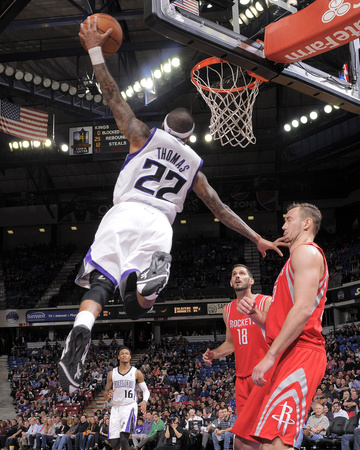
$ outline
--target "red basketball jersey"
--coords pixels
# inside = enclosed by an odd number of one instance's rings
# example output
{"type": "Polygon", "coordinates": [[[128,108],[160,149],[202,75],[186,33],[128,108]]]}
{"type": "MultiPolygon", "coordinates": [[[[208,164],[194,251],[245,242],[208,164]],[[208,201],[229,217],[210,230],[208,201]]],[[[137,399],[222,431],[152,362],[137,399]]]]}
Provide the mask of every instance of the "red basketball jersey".
{"type": "MultiPolygon", "coordinates": [[[[236,376],[243,378],[251,375],[253,369],[265,355],[269,348],[265,340],[264,331],[253,322],[249,316],[239,313],[236,308],[237,304],[237,299],[226,305],[226,323],[231,333],[234,345],[236,376]]],[[[265,301],[269,297],[258,293],[255,297],[256,305],[259,310],[264,310],[265,306],[265,301]]]]}
{"type": "MultiPolygon", "coordinates": [[[[266,338],[269,346],[279,333],[287,315],[294,304],[294,272],[291,263],[291,259],[292,253],[280,273],[275,283],[273,293],[272,300],[266,320],[266,338]]],[[[301,245],[311,245],[318,249],[323,258],[325,267],[324,274],[319,282],[316,299],[314,306],[312,315],[299,336],[291,346],[299,345],[309,347],[314,347],[323,346],[325,342],[321,334],[322,330],[321,322],[324,308],[329,275],[326,260],[323,251],[313,242],[309,242],[301,245]]]]}

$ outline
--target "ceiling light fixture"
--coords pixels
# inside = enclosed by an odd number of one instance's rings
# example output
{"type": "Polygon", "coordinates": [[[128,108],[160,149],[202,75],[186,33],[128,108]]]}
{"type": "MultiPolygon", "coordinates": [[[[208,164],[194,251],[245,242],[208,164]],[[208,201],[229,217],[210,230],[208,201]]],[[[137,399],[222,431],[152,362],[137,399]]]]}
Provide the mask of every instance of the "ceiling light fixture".
{"type": "Polygon", "coordinates": [[[11,76],[13,76],[15,72],[15,69],[10,66],[7,66],[5,70],[5,74],[10,77],[11,76]]]}
{"type": "Polygon", "coordinates": [[[171,71],[171,64],[168,62],[163,65],[163,69],[165,73],[170,73],[171,71]]]}
{"type": "Polygon", "coordinates": [[[133,86],[133,90],[137,93],[141,91],[142,89],[141,85],[139,81],[136,81],[133,86]]]}
{"type": "Polygon", "coordinates": [[[43,85],[45,88],[49,88],[50,87],[52,83],[50,79],[49,78],[45,78],[43,81],[43,85]]]}
{"type": "Polygon", "coordinates": [[[260,2],[261,1],[257,1],[255,4],[255,8],[260,12],[263,12],[264,10],[264,8],[260,2]]]}
{"type": "Polygon", "coordinates": [[[61,91],[65,93],[69,90],[69,86],[70,87],[68,83],[64,82],[62,82],[60,87],[61,91]]]}
{"type": "Polygon", "coordinates": [[[173,59],[172,57],[171,64],[172,66],[176,68],[178,68],[180,65],[180,59],[176,57],[174,57],[173,59]]]}
{"type": "Polygon", "coordinates": [[[160,69],[156,69],[153,74],[154,78],[156,79],[160,79],[162,75],[162,73],[160,69]]]}
{"type": "Polygon", "coordinates": [[[17,70],[15,73],[15,79],[19,81],[23,79],[24,77],[24,72],[20,71],[22,70],[17,70]]]}
{"type": "Polygon", "coordinates": [[[24,76],[24,80],[27,82],[31,82],[32,81],[34,76],[32,76],[34,75],[28,72],[26,72],[24,76]]]}
{"type": "Polygon", "coordinates": [[[42,81],[42,78],[40,76],[36,75],[35,75],[33,79],[33,83],[36,85],[40,85],[42,81]]]}
{"type": "Polygon", "coordinates": [[[126,91],[126,95],[127,97],[131,97],[135,94],[134,93],[133,89],[130,85],[126,91]]]}

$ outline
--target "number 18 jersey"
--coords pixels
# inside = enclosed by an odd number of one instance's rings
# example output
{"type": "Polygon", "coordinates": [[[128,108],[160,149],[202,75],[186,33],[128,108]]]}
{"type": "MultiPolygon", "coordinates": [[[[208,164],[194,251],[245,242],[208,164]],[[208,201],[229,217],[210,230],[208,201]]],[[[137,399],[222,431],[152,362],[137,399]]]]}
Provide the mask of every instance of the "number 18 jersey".
{"type": "Polygon", "coordinates": [[[127,156],[119,175],[115,186],[113,199],[114,205],[123,202],[141,202],[161,210],[172,224],[177,213],[182,211],[184,202],[188,193],[192,188],[194,180],[203,163],[199,155],[189,146],[179,139],[160,129],[155,128],[144,146],[138,151],[127,156]]]}
{"type": "MultiPolygon", "coordinates": [[[[235,364],[236,376],[242,378],[250,376],[254,368],[266,354],[269,348],[265,340],[264,331],[251,320],[251,316],[241,314],[237,310],[237,299],[226,305],[226,310],[225,314],[226,320],[226,324],[231,333],[234,345],[235,364]]],[[[258,293],[254,298],[258,309],[264,311],[266,300],[269,297],[258,293]]]]}
{"type": "Polygon", "coordinates": [[[129,371],[125,374],[120,374],[117,367],[113,369],[112,375],[113,389],[115,389],[112,398],[112,403],[117,406],[121,406],[128,405],[132,403],[136,402],[136,367],[131,367],[129,371]]]}

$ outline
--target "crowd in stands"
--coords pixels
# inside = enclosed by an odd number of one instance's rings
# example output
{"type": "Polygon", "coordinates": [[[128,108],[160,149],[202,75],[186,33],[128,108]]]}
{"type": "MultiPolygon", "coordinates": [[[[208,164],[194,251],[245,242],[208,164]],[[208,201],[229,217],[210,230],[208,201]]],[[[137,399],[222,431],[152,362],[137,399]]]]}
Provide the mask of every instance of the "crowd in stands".
{"type": "MultiPolygon", "coordinates": [[[[138,427],[131,442],[134,447],[147,449],[166,445],[166,428],[170,429],[167,436],[174,432],[174,426],[186,441],[186,448],[219,448],[219,439],[224,441],[224,449],[227,450],[233,438],[231,427],[235,419],[235,367],[233,355],[216,361],[209,367],[204,365],[202,355],[208,346],[213,347],[215,342],[203,342],[189,343],[181,336],[177,339],[164,337],[159,344],[151,343],[136,364],[145,375],[145,380],[151,392],[146,414],[139,414],[138,427]],[[161,420],[154,434],[153,424],[161,420]],[[141,442],[146,438],[152,438],[153,434],[156,438],[141,442]]],[[[47,343],[41,348],[16,347],[9,359],[9,379],[12,389],[11,393],[16,410],[16,418],[1,421],[0,430],[1,449],[14,445],[24,450],[29,446],[40,449],[45,447],[62,450],[65,444],[71,449],[70,443],[65,440],[71,439],[73,450],[93,450],[97,447],[106,447],[106,429],[110,405],[104,402],[104,409],[95,411],[87,417],[82,414],[86,405],[103,390],[108,371],[117,365],[118,346],[91,346],[86,363],[86,375],[80,391],[74,394],[64,393],[59,386],[57,378],[57,365],[60,355],[60,345],[47,343]],[[65,428],[85,424],[87,428],[78,435],[73,430],[66,435],[65,428]],[[43,426],[44,431],[30,439],[29,428],[36,425],[43,426]],[[61,432],[53,432],[53,427],[63,427],[61,432]]],[[[326,410],[317,416],[315,411],[309,419],[309,427],[324,415],[331,421],[338,415],[354,416],[359,410],[360,376],[360,333],[357,324],[346,324],[338,332],[331,331],[326,336],[326,349],[328,357],[327,369],[322,384],[314,394],[313,403],[323,405],[326,410]]],[[[313,431],[304,428],[304,441],[323,435],[326,430],[310,427],[313,431]]]]}
{"type": "Polygon", "coordinates": [[[69,245],[61,247],[54,247],[50,245],[44,245],[20,246],[2,257],[2,267],[6,298],[6,307],[13,309],[30,309],[36,305],[67,260],[75,248],[71,243],[69,245]]]}
{"type": "MultiPolygon", "coordinates": [[[[229,288],[229,272],[235,263],[246,263],[244,256],[244,240],[238,235],[229,237],[185,239],[174,242],[172,252],[173,259],[171,273],[168,285],[161,293],[161,297],[165,299],[227,297],[232,294],[229,288]]],[[[75,249],[73,245],[55,248],[48,245],[34,246],[17,248],[3,257],[2,266],[7,308],[31,308],[37,303],[75,249]]],[[[320,232],[318,242],[323,249],[327,258],[331,278],[338,274],[343,283],[360,279],[360,240],[358,235],[341,236],[341,240],[324,232],[320,232]]],[[[259,254],[261,279],[255,281],[262,286],[261,292],[271,294],[274,283],[284,263],[284,258],[279,258],[275,252],[267,252],[267,257],[263,259],[259,254]]],[[[83,290],[74,284],[74,279],[81,262],[81,257],[67,278],[60,287],[60,291],[52,306],[59,304],[79,303],[82,296],[83,290]]],[[[267,236],[272,241],[277,236],[267,236]]],[[[115,301],[120,300],[117,294],[115,301]]]]}

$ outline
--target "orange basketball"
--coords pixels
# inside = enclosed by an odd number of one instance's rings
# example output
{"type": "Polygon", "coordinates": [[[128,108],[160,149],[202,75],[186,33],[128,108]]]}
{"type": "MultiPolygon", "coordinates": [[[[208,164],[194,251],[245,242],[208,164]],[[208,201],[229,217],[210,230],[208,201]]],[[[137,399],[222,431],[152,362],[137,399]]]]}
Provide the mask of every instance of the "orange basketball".
{"type": "MultiPolygon", "coordinates": [[[[120,25],[116,19],[111,16],[107,14],[101,13],[97,13],[90,16],[92,25],[95,15],[97,18],[97,29],[100,34],[104,34],[109,28],[112,28],[112,34],[107,38],[102,47],[102,51],[105,58],[115,53],[119,48],[122,42],[123,34],[122,29],[120,25]]],[[[84,25],[87,30],[87,19],[85,18],[84,25]]],[[[82,46],[87,50],[84,43],[80,38],[82,46]]]]}

